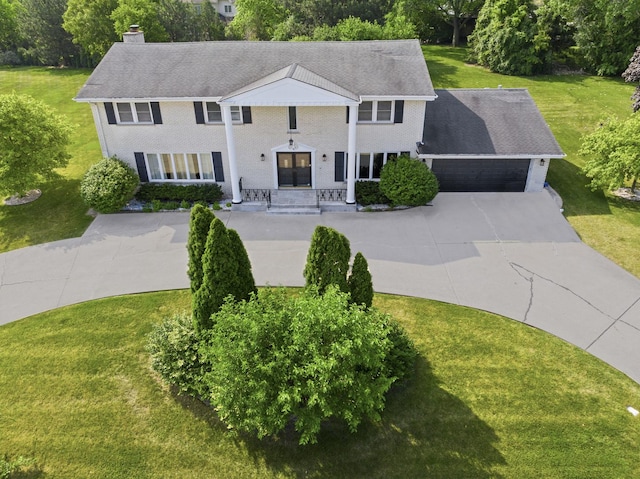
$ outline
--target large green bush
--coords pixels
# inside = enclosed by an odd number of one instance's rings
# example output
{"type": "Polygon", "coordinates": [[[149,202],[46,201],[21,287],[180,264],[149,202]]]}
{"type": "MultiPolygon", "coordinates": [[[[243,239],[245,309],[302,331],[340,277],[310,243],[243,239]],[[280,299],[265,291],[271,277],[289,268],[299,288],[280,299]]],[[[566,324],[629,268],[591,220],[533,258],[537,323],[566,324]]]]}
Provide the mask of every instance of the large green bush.
{"type": "Polygon", "coordinates": [[[356,304],[365,306],[367,308],[371,307],[373,300],[374,293],[371,275],[368,268],[368,263],[360,251],[355,256],[348,281],[348,287],[350,294],[350,302],[356,304]]]}
{"type": "Polygon", "coordinates": [[[380,191],[380,185],[378,181],[357,181],[355,185],[355,190],[356,200],[360,205],[365,206],[375,204],[389,204],[390,200],[380,191]]]}
{"type": "Polygon", "coordinates": [[[201,350],[207,362],[215,365],[205,377],[206,386],[211,392],[211,403],[228,427],[262,437],[274,435],[282,431],[291,420],[300,434],[299,444],[315,443],[322,422],[332,417],[344,420],[353,432],[364,419],[379,420],[387,392],[394,380],[389,375],[385,360],[390,349],[388,317],[376,310],[368,310],[348,303],[348,294],[340,292],[336,286],[331,286],[321,296],[312,287],[296,297],[289,296],[284,290],[261,289],[256,300],[238,303],[228,300],[214,317],[208,340],[201,350]]]}
{"type": "Polygon", "coordinates": [[[207,239],[212,222],[215,216],[210,209],[200,204],[196,204],[192,209],[190,215],[189,231],[187,243],[188,259],[188,268],[187,273],[190,279],[190,289],[193,294],[201,287],[203,278],[203,270],[202,259],[205,249],[207,239]]]}
{"type": "Polygon", "coordinates": [[[135,171],[124,162],[113,157],[104,159],[90,167],[82,180],[80,189],[82,198],[88,206],[101,213],[111,213],[120,210],[132,197],[139,180],[135,171]]]}
{"type": "Polygon", "coordinates": [[[380,186],[380,191],[389,198],[394,205],[417,206],[424,205],[433,199],[438,192],[439,188],[437,179],[433,173],[425,164],[418,160],[412,159],[407,156],[401,156],[397,160],[387,162],[381,171],[380,186]]]}
{"type": "Polygon", "coordinates": [[[200,339],[195,329],[191,315],[187,312],[182,312],[166,318],[159,324],[155,325],[148,338],[147,349],[151,356],[153,369],[160,375],[165,382],[178,388],[179,392],[198,397],[205,395],[205,389],[203,383],[203,376],[211,367],[202,362],[198,350],[200,339]]]}

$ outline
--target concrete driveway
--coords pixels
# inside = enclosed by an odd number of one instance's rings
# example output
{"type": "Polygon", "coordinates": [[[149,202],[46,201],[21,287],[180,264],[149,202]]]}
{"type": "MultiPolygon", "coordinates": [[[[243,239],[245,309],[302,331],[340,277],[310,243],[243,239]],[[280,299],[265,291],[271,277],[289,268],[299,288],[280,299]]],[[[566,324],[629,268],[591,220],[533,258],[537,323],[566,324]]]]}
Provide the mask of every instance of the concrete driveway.
{"type": "MultiPolygon", "coordinates": [[[[493,193],[439,194],[433,205],[396,212],[366,213],[325,213],[319,216],[268,216],[264,213],[216,212],[217,216],[241,235],[250,256],[257,284],[300,286],[310,238],[317,223],[333,227],[349,237],[353,254],[360,250],[368,260],[376,291],[423,297],[491,311],[549,332],[585,349],[640,382],[640,280],[583,244],[564,218],[549,192],[498,194],[493,193]]],[[[185,213],[99,215],[82,237],[21,249],[0,255],[0,324],[64,305],[120,294],[188,287],[186,243],[189,216],[185,213]]]]}

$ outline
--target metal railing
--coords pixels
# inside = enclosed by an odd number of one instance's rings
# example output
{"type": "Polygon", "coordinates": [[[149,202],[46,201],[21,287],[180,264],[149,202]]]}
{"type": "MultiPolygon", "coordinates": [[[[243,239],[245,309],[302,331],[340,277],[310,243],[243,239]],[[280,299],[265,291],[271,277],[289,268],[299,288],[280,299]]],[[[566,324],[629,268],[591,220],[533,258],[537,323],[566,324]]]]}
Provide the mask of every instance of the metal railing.
{"type": "Polygon", "coordinates": [[[265,202],[269,207],[271,203],[271,189],[242,189],[241,191],[242,201],[251,202],[265,202]]]}
{"type": "Polygon", "coordinates": [[[317,189],[316,192],[317,202],[346,202],[347,191],[346,189],[317,189]]]}

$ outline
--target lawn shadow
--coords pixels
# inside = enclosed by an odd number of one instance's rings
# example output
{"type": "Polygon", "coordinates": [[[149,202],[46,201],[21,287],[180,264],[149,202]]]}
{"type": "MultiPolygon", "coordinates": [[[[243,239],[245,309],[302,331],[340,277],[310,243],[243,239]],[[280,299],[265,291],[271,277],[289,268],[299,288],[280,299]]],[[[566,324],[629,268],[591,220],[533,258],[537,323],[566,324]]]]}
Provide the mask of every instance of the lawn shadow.
{"type": "Polygon", "coordinates": [[[442,85],[446,85],[449,88],[461,88],[461,84],[457,81],[458,69],[456,66],[447,64],[434,58],[426,57],[427,65],[431,78],[435,88],[443,88],[442,85]]]}
{"type": "Polygon", "coordinates": [[[277,474],[293,477],[333,478],[340,477],[385,477],[466,477],[478,479],[501,477],[494,471],[495,466],[505,464],[505,460],[495,445],[499,440],[492,428],[479,418],[464,402],[441,387],[427,360],[421,357],[417,361],[415,377],[409,384],[392,389],[388,395],[386,408],[379,424],[366,423],[361,425],[357,433],[351,434],[345,425],[336,421],[324,424],[316,445],[297,446],[297,434],[291,428],[275,439],[260,440],[244,437],[238,437],[238,447],[246,448],[257,465],[265,464],[277,474]]]}
{"type": "Polygon", "coordinates": [[[547,180],[550,185],[563,199],[564,214],[568,217],[573,216],[612,215],[609,200],[601,190],[593,191],[588,187],[589,179],[582,173],[581,168],[565,159],[554,159],[551,163],[547,177],[547,180]]]}

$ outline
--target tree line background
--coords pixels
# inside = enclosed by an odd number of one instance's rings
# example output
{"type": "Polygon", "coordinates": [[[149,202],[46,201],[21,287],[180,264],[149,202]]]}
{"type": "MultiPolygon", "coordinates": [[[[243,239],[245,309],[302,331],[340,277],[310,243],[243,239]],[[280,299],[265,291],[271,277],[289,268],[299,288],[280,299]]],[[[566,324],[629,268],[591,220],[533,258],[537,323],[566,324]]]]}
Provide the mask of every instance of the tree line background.
{"type": "Polygon", "coordinates": [[[426,43],[441,43],[456,46],[469,42],[470,59],[500,73],[526,75],[550,72],[557,65],[603,75],[619,75],[627,66],[636,46],[640,43],[640,0],[611,1],[607,0],[236,0],[237,16],[227,25],[207,0],[198,9],[191,3],[180,0],[0,0],[0,64],[95,66],[114,42],[119,41],[130,24],[139,24],[148,42],[210,41],[215,40],[261,40],[300,41],[417,38],[426,43]]]}

